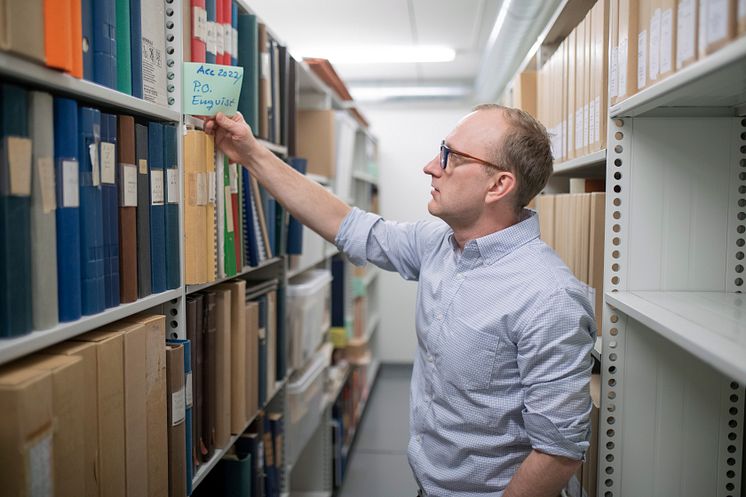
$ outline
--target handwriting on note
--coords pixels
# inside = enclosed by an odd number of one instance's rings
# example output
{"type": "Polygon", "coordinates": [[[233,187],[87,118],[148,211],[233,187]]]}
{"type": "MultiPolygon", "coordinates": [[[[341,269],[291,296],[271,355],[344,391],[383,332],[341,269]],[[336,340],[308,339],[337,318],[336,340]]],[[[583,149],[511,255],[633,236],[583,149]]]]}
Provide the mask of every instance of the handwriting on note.
{"type": "Polygon", "coordinates": [[[186,62],[183,68],[183,101],[185,114],[205,116],[212,116],[220,112],[230,116],[236,113],[240,94],[243,75],[243,67],[227,66],[213,64],[186,62]]]}

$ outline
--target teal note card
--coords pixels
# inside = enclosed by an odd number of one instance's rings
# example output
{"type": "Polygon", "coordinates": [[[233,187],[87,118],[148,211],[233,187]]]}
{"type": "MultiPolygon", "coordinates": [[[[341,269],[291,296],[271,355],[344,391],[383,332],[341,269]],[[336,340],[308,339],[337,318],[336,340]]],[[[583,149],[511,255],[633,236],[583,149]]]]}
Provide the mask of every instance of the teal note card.
{"type": "Polygon", "coordinates": [[[231,116],[236,113],[240,94],[244,68],[242,67],[217,65],[216,64],[185,62],[183,66],[183,94],[184,114],[204,116],[213,116],[219,112],[231,116]]]}

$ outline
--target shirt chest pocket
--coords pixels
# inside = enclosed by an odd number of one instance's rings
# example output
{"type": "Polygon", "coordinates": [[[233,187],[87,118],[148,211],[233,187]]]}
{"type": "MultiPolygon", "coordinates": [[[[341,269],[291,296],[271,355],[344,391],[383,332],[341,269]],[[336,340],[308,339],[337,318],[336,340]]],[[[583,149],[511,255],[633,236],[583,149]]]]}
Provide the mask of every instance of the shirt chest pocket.
{"type": "Polygon", "coordinates": [[[496,354],[500,340],[499,336],[470,327],[462,322],[458,322],[442,334],[437,365],[445,381],[462,390],[482,390],[490,387],[496,358],[496,354]]]}

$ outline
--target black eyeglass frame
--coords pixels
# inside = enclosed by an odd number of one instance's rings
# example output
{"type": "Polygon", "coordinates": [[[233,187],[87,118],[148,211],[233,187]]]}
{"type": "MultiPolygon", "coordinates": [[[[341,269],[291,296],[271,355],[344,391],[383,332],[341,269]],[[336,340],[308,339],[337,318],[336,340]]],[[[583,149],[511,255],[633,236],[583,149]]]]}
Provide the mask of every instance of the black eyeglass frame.
{"type": "Polygon", "coordinates": [[[448,158],[450,154],[457,155],[471,160],[483,165],[489,166],[497,169],[501,171],[506,171],[506,169],[504,168],[484,160],[466,153],[458,151],[449,147],[445,144],[445,140],[442,140],[440,148],[440,165],[443,170],[445,170],[447,166],[448,162],[448,158]]]}

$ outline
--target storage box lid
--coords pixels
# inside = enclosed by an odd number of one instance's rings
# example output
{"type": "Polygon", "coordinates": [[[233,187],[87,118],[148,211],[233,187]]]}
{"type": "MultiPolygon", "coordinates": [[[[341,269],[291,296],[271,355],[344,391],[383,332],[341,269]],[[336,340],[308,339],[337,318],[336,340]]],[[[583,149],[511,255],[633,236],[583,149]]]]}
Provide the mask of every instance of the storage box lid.
{"type": "Polygon", "coordinates": [[[301,393],[307,390],[312,382],[322,373],[329,363],[329,361],[325,354],[321,352],[317,352],[306,368],[304,370],[302,375],[288,384],[288,393],[293,394],[301,393]]]}
{"type": "Polygon", "coordinates": [[[332,276],[330,271],[322,269],[315,269],[301,274],[294,278],[292,283],[289,283],[287,287],[287,295],[291,297],[312,295],[320,290],[332,281],[332,276]]]}

